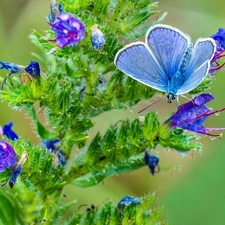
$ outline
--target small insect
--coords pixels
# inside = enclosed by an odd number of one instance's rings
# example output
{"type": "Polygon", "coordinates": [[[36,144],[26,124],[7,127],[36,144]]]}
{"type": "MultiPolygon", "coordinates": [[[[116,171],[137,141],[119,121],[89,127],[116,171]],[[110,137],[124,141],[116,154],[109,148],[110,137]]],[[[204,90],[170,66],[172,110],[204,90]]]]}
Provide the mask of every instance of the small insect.
{"type": "MultiPolygon", "coordinates": [[[[95,209],[96,208],[92,203],[91,206],[85,209],[87,210],[84,211],[88,212],[95,209]]],[[[87,204],[83,204],[79,206],[78,211],[84,206],[89,206],[87,204]]]]}
{"type": "Polygon", "coordinates": [[[92,33],[92,38],[91,36],[92,45],[95,50],[99,50],[105,43],[106,41],[105,37],[103,33],[99,28],[98,30],[98,26],[99,25],[95,24],[91,27],[92,33]]]}
{"type": "Polygon", "coordinates": [[[147,151],[145,151],[144,156],[144,160],[146,164],[146,166],[147,164],[149,168],[152,175],[154,175],[156,171],[155,172],[155,167],[159,168],[158,169],[157,172],[161,171],[160,170],[158,163],[159,163],[159,158],[154,155],[151,154],[147,151]]]}
{"type": "Polygon", "coordinates": [[[123,197],[117,205],[119,210],[120,210],[121,215],[123,215],[123,214],[122,210],[124,206],[130,206],[132,204],[141,204],[140,200],[137,198],[135,198],[131,196],[126,196],[124,197],[123,197]]]}
{"type": "Polygon", "coordinates": [[[140,42],[135,42],[128,45],[121,49],[116,55],[114,62],[117,67],[128,76],[154,89],[167,93],[168,102],[170,103],[178,96],[189,92],[198,86],[208,73],[210,66],[210,62],[214,55],[216,48],[215,41],[211,38],[202,38],[192,45],[190,42],[190,37],[173,27],[166,25],[159,24],[151,27],[146,34],[146,43],[140,42]]]}

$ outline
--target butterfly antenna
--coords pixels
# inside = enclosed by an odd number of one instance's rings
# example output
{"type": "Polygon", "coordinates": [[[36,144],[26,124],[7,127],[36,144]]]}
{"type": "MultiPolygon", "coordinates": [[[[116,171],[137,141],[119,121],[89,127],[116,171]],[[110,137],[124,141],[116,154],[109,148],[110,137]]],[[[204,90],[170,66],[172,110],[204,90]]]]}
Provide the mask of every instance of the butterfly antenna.
{"type": "Polygon", "coordinates": [[[181,95],[182,97],[190,101],[191,101],[191,99],[184,95],[181,95]]]}
{"type": "Polygon", "coordinates": [[[138,112],[139,113],[141,113],[150,107],[162,100],[162,98],[160,98],[160,99],[154,102],[143,109],[138,112]]]}

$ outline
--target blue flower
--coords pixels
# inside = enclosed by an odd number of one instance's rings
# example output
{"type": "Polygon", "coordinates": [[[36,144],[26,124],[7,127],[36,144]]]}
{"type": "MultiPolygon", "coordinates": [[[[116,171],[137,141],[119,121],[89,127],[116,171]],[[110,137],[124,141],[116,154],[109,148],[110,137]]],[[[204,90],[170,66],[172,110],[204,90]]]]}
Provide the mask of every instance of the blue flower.
{"type": "Polygon", "coordinates": [[[92,45],[95,50],[99,50],[99,48],[103,46],[105,43],[106,42],[105,37],[101,30],[98,29],[98,25],[96,24],[91,27],[92,33],[91,42],[92,40],[92,45]]]}
{"type": "Polygon", "coordinates": [[[11,63],[0,61],[0,69],[5,69],[9,71],[10,72],[4,79],[1,84],[1,90],[3,90],[4,85],[8,77],[12,75],[13,74],[21,73],[25,71],[24,70],[33,77],[37,78],[40,77],[40,68],[38,63],[34,61],[32,61],[27,65],[29,66],[22,66],[17,64],[11,63]]]}
{"type": "Polygon", "coordinates": [[[63,12],[63,8],[62,4],[58,3],[56,0],[52,0],[50,4],[50,12],[48,18],[48,19],[51,24],[55,22],[56,18],[56,16],[63,12]]]}
{"type": "Polygon", "coordinates": [[[225,48],[225,29],[223,28],[219,28],[217,33],[210,36],[212,38],[219,43],[220,43],[221,46],[224,50],[225,48]]]}
{"type": "Polygon", "coordinates": [[[225,65],[225,62],[224,62],[221,64],[219,63],[220,59],[225,57],[225,29],[223,28],[219,28],[217,33],[211,36],[215,41],[216,43],[216,51],[212,60],[211,61],[211,67],[209,71],[209,73],[214,73],[220,70],[223,70],[225,65]]]}
{"type": "Polygon", "coordinates": [[[57,46],[57,47],[62,48],[68,46],[75,46],[73,45],[79,42],[84,38],[85,34],[85,28],[83,24],[79,19],[75,18],[71,15],[68,13],[59,13],[61,14],[57,15],[55,20],[54,23],[50,24],[50,25],[55,33],[56,35],[56,39],[54,40],[50,40],[48,41],[56,42],[57,46]]]}
{"type": "Polygon", "coordinates": [[[53,153],[54,152],[58,150],[59,148],[60,147],[55,144],[62,142],[61,141],[61,140],[57,138],[56,139],[48,140],[42,140],[41,142],[46,148],[47,152],[53,153]]]}
{"type": "Polygon", "coordinates": [[[122,210],[124,206],[130,206],[132,204],[141,204],[140,200],[137,198],[135,198],[131,196],[126,196],[122,198],[118,204],[119,205],[117,205],[122,215],[123,215],[123,214],[122,210]]]}
{"type": "Polygon", "coordinates": [[[67,163],[65,154],[64,153],[62,150],[58,150],[56,154],[56,156],[58,160],[57,165],[60,166],[66,166],[67,163]]]}
{"type": "Polygon", "coordinates": [[[157,166],[158,170],[157,172],[159,172],[159,168],[158,164],[159,162],[159,158],[154,155],[151,154],[147,151],[145,151],[144,156],[144,160],[146,164],[146,166],[147,164],[149,168],[152,175],[156,174],[155,173],[155,169],[157,166]]]}
{"type": "Polygon", "coordinates": [[[10,188],[14,188],[13,187],[16,182],[18,177],[21,173],[22,171],[22,167],[23,165],[26,161],[28,157],[28,156],[27,152],[23,152],[20,158],[20,159],[13,168],[11,174],[11,176],[9,180],[9,184],[10,188]]]}
{"type": "Polygon", "coordinates": [[[56,139],[48,140],[42,140],[42,144],[46,147],[46,151],[55,155],[56,159],[56,165],[59,166],[65,166],[67,162],[66,159],[66,157],[64,153],[60,148],[60,144],[61,140],[57,138],[56,139]]]}
{"type": "Polygon", "coordinates": [[[6,169],[15,165],[16,163],[16,154],[13,148],[8,142],[4,140],[0,140],[0,172],[4,172],[5,170],[6,169]]]}
{"type": "Polygon", "coordinates": [[[19,175],[21,174],[22,170],[22,165],[20,165],[18,166],[14,168],[13,168],[10,179],[9,180],[9,184],[10,188],[14,188],[13,187],[16,182],[19,175]]]}
{"type": "Polygon", "coordinates": [[[0,69],[5,69],[9,71],[11,73],[9,74],[14,74],[21,73],[23,70],[24,68],[25,67],[17,64],[6,62],[0,61],[0,69]]]}
{"type": "Polygon", "coordinates": [[[204,126],[204,122],[207,118],[207,117],[225,110],[225,108],[220,109],[213,112],[210,108],[205,105],[205,103],[210,101],[214,99],[212,95],[208,93],[204,93],[194,98],[193,100],[183,104],[178,107],[177,112],[173,114],[170,118],[165,121],[164,124],[170,123],[170,128],[172,129],[176,127],[177,127],[205,135],[219,137],[222,135],[220,134],[213,134],[207,132],[214,131],[220,131],[225,129],[225,128],[207,128],[204,126]]]}
{"type": "Polygon", "coordinates": [[[16,140],[18,140],[18,136],[12,129],[13,123],[11,120],[9,123],[4,125],[2,129],[3,133],[3,135],[4,135],[9,139],[13,141],[16,140]]]}
{"type": "Polygon", "coordinates": [[[24,70],[33,77],[36,78],[40,77],[40,68],[39,63],[35,62],[36,61],[32,61],[28,64],[29,65],[25,67],[24,70]]]}

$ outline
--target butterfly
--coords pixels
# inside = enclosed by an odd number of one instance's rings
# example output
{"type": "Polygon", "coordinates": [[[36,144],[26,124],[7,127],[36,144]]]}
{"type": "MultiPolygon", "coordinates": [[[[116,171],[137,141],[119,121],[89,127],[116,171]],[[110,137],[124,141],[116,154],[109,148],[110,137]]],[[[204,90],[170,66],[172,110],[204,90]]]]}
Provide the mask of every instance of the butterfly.
{"type": "Polygon", "coordinates": [[[215,41],[211,38],[202,38],[193,44],[190,41],[190,37],[174,27],[167,25],[159,24],[151,27],[146,34],[146,43],[140,42],[135,42],[125,46],[125,47],[118,51],[114,60],[115,65],[124,73],[134,79],[154,89],[167,93],[168,102],[170,103],[178,96],[189,92],[198,86],[209,72],[210,62],[214,55],[216,48],[215,41]]]}

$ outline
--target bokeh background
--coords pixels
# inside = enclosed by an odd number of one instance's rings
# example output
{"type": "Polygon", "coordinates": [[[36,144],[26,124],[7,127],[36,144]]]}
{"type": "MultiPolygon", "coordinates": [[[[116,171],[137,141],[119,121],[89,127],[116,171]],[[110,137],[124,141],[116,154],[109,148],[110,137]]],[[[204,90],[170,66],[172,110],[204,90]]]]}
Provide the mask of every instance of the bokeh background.
{"type": "MultiPolygon", "coordinates": [[[[76,209],[82,204],[93,204],[97,206],[108,199],[111,199],[117,202],[125,195],[141,196],[150,192],[156,192],[157,199],[156,203],[164,206],[166,219],[173,225],[200,225],[225,224],[225,139],[220,139],[212,140],[207,137],[202,137],[200,141],[203,143],[203,152],[199,153],[189,152],[184,158],[176,152],[168,149],[158,148],[155,153],[160,156],[160,164],[161,172],[152,177],[147,167],[138,170],[130,173],[108,178],[102,183],[94,187],[83,189],[72,186],[67,186],[64,191],[67,197],[63,198],[61,202],[67,202],[73,199],[77,199],[76,209]]],[[[33,28],[41,32],[49,28],[44,18],[49,14],[49,0],[1,0],[0,15],[0,60],[24,65],[28,64],[30,60],[35,58],[30,54],[37,51],[28,38],[33,28]]],[[[191,36],[193,41],[200,37],[207,37],[217,32],[218,27],[225,27],[224,0],[216,0],[212,1],[206,0],[159,0],[159,11],[168,13],[164,23],[178,28],[191,36]]],[[[14,128],[17,133],[25,138],[29,139],[34,143],[39,143],[40,141],[35,133],[34,127],[29,117],[22,111],[12,111],[6,104],[0,103],[0,124],[2,125],[12,120],[14,121],[14,128]]],[[[131,111],[119,111],[111,113],[106,113],[100,117],[104,122],[99,123],[99,117],[95,118],[96,128],[92,130],[93,134],[98,130],[103,132],[109,124],[113,123],[119,119],[130,118],[134,118],[138,116],[137,111],[150,103],[146,101],[141,103],[131,111]]],[[[216,76],[216,80],[212,85],[210,91],[214,96],[215,100],[208,104],[214,109],[225,107],[225,72],[219,72],[216,76]]],[[[170,105],[166,104],[166,99],[149,109],[151,110],[157,110],[162,120],[178,106],[176,102],[170,105]]],[[[210,127],[225,127],[225,112],[206,120],[206,125],[210,127]]],[[[6,76],[6,71],[0,71],[0,76],[6,76]]],[[[74,212],[74,208],[71,208],[71,212],[74,212]]]]}

